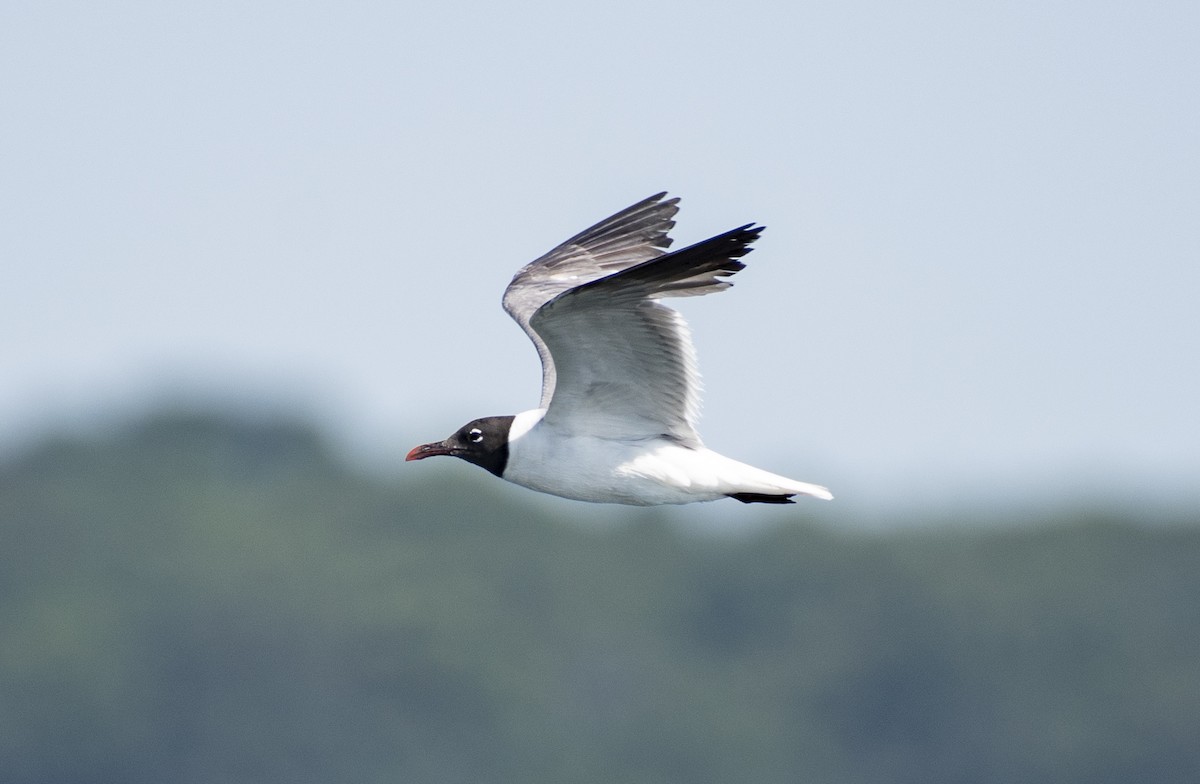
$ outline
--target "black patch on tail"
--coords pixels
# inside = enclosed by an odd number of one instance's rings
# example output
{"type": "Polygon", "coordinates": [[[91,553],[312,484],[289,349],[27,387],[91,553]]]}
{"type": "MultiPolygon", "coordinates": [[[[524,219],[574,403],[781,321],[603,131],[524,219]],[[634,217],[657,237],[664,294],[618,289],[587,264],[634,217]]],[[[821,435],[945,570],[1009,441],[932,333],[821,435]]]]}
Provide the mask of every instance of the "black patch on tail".
{"type": "Polygon", "coordinates": [[[793,504],[796,502],[792,500],[792,494],[773,494],[751,493],[735,493],[726,495],[745,504],[754,503],[781,504],[793,504]]]}

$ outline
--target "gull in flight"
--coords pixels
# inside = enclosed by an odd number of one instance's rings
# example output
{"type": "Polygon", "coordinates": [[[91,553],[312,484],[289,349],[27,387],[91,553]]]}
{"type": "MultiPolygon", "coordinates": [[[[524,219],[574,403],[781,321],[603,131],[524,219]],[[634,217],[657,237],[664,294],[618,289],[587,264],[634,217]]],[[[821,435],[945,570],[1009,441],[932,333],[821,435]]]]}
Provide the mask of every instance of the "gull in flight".
{"type": "Polygon", "coordinates": [[[679,250],[667,253],[679,199],[660,193],[631,206],[581,232],[518,271],[503,295],[503,307],[532,340],[542,363],[542,393],[538,408],[518,414],[474,419],[444,440],[414,447],[405,460],[447,455],[468,461],[505,480],[541,492],[583,501],[643,505],[676,504],[732,498],[745,503],[791,503],[796,494],[831,500],[826,487],[790,479],[728,458],[703,446],[696,428],[700,404],[699,374],[690,334],[680,313],[664,304],[663,298],[712,294],[732,285],[724,279],[745,268],[742,260],[764,227],[748,224],[679,250]]]}

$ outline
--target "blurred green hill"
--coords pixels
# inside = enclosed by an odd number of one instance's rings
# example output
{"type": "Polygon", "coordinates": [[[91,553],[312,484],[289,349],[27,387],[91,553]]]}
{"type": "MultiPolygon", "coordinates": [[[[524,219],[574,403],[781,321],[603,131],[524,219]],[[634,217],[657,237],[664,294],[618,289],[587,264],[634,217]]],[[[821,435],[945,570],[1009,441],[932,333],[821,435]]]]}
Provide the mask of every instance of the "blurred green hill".
{"type": "Polygon", "coordinates": [[[881,534],[844,534],[801,522],[732,538],[689,533],[684,509],[658,515],[613,508],[611,526],[576,525],[493,493],[490,477],[387,481],[352,471],[303,423],[181,413],[153,416],[104,436],[46,439],[0,466],[0,780],[12,784],[85,781],[130,784],[241,782],[561,783],[854,782],[1105,783],[1200,782],[1200,526],[1151,526],[1083,516],[1017,528],[941,527],[881,534]]]}

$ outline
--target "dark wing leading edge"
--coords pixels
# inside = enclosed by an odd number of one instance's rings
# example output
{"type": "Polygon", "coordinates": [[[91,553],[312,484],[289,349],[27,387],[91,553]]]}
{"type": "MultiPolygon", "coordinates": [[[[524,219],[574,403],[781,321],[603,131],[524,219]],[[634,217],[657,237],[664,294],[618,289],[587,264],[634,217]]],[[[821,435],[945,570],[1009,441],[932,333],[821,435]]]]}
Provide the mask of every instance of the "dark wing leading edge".
{"type": "Polygon", "coordinates": [[[664,297],[705,295],[732,285],[722,280],[745,267],[739,260],[763,229],[749,224],[681,250],[656,257],[596,279],[585,281],[554,296],[532,314],[528,324],[552,359],[558,376],[544,421],[568,433],[613,438],[643,438],[666,434],[690,446],[701,444],[694,426],[699,415],[700,387],[695,355],[687,326],[678,312],[657,301],[664,297]]]}
{"type": "Polygon", "coordinates": [[[678,211],[678,198],[664,199],[666,193],[660,193],[631,206],[578,234],[518,271],[504,293],[502,306],[522,328],[535,345],[542,363],[543,379],[540,408],[548,408],[556,388],[556,365],[543,338],[530,324],[536,312],[547,303],[567,291],[662,255],[672,241],[667,234],[674,225],[673,217],[678,211]]]}

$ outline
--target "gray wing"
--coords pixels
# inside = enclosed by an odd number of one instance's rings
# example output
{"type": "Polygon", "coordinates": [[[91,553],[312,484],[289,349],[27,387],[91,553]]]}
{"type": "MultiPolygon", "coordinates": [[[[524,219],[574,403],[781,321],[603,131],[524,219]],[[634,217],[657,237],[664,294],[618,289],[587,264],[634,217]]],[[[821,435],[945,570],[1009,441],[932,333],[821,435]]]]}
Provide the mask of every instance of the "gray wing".
{"type": "Polygon", "coordinates": [[[678,211],[678,198],[663,200],[667,193],[659,193],[627,208],[585,230],[519,270],[506,289],[502,300],[504,308],[526,333],[535,345],[542,363],[543,379],[540,408],[548,407],[554,394],[557,376],[555,362],[543,339],[530,324],[534,314],[547,303],[568,290],[662,255],[672,241],[667,234],[675,224],[672,218],[678,211]]]}
{"type": "Polygon", "coordinates": [[[695,355],[687,325],[677,311],[658,302],[662,297],[703,295],[721,290],[732,284],[722,280],[745,267],[738,259],[746,254],[763,228],[747,225],[673,253],[665,254],[563,291],[535,311],[528,324],[552,358],[558,379],[544,420],[565,432],[609,438],[643,438],[666,435],[691,446],[701,444],[695,426],[699,414],[700,388],[695,355]]]}

